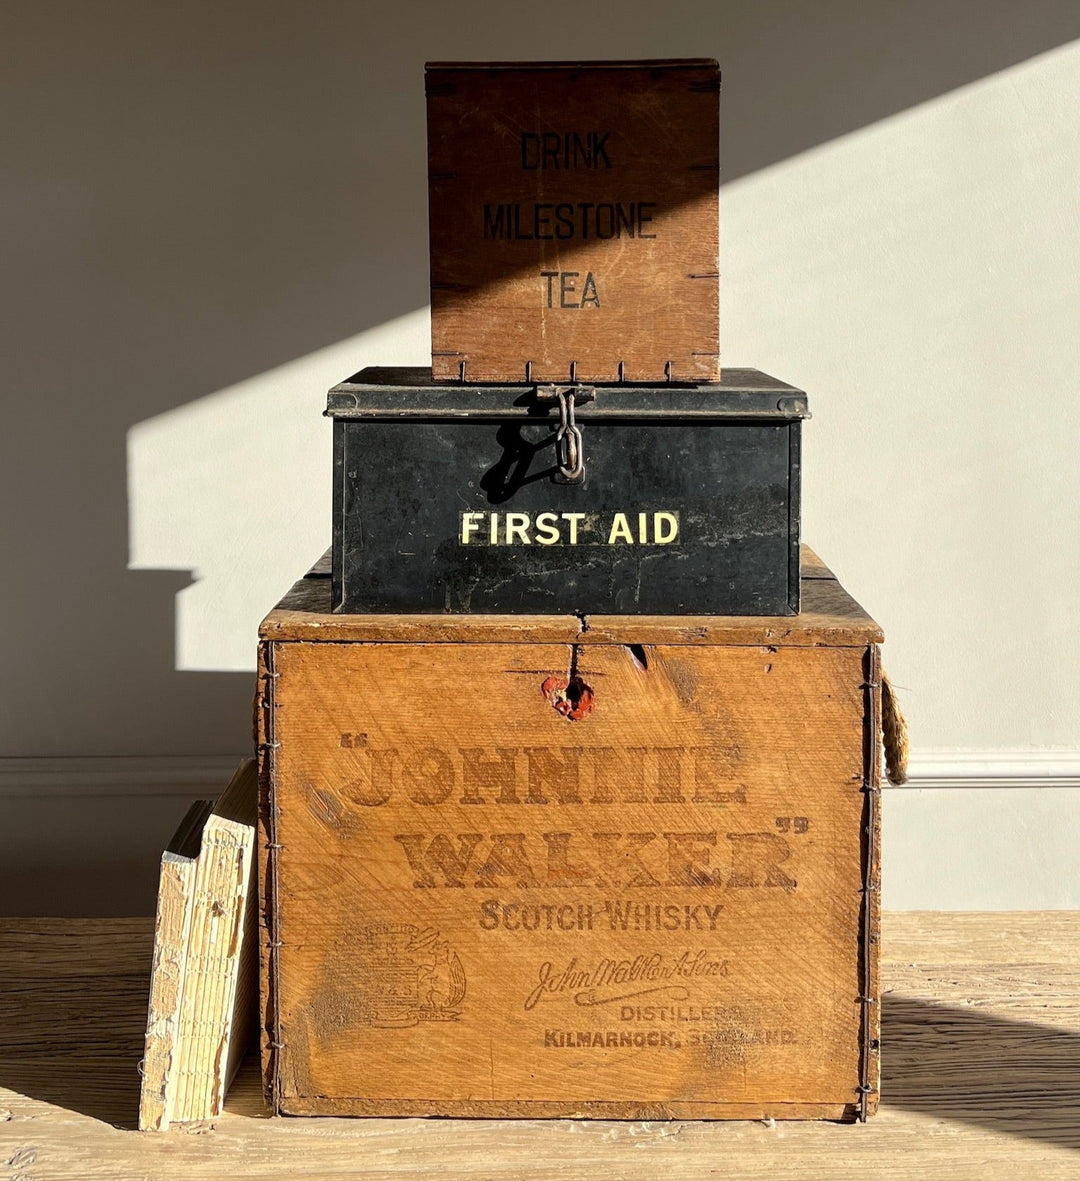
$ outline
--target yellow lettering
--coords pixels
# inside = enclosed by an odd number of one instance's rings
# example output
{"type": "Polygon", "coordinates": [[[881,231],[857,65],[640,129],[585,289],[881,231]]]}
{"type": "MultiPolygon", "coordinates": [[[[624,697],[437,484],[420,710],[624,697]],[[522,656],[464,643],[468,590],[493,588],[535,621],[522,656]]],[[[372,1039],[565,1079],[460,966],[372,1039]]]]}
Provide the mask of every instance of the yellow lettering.
{"type": "Polygon", "coordinates": [[[470,536],[479,530],[479,523],[483,515],[481,512],[464,512],[462,515],[462,523],[461,544],[469,544],[470,536]]]}
{"type": "Polygon", "coordinates": [[[536,519],[537,543],[544,545],[556,544],[559,538],[559,531],[555,523],[558,519],[557,514],[550,512],[545,512],[538,515],[536,519]]]}
{"type": "Polygon", "coordinates": [[[564,513],[560,514],[561,518],[569,522],[570,528],[569,544],[573,545],[578,543],[578,523],[586,518],[584,513],[580,512],[576,513],[564,513]]]}
{"type": "Polygon", "coordinates": [[[513,544],[516,540],[522,544],[530,544],[530,539],[527,534],[530,516],[526,513],[506,513],[506,544],[513,544]]]}
{"type": "Polygon", "coordinates": [[[678,516],[670,512],[655,512],[653,518],[654,544],[662,545],[672,543],[678,535],[679,525],[678,516]],[[661,526],[666,524],[669,528],[666,533],[661,526]]]}
{"type": "Polygon", "coordinates": [[[633,538],[626,514],[620,512],[615,514],[609,534],[607,544],[612,545],[619,539],[628,544],[633,544],[633,538]]]}

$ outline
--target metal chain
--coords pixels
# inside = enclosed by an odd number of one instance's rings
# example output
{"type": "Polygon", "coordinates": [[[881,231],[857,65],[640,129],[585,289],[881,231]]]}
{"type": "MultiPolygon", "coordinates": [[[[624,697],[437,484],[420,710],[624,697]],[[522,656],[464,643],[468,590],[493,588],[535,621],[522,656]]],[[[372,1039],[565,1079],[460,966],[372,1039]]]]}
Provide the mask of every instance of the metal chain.
{"type": "Polygon", "coordinates": [[[582,433],[575,420],[575,396],[573,390],[556,389],[559,412],[559,424],[555,442],[557,462],[561,476],[569,482],[579,482],[584,476],[584,459],[582,433]]]}

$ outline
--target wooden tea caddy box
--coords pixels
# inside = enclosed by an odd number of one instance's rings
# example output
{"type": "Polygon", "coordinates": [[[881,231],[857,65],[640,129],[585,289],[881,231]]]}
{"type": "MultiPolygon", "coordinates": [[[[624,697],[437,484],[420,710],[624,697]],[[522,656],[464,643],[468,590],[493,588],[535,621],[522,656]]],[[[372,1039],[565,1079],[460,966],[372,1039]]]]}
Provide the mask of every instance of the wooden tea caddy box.
{"type": "Polygon", "coordinates": [[[491,382],[707,382],[719,379],[719,67],[713,59],[661,61],[558,63],[430,63],[426,70],[433,371],[436,381],[491,382]]]}
{"type": "Polygon", "coordinates": [[[803,551],[803,613],[796,617],[334,615],[326,569],[298,582],[261,626],[258,737],[260,757],[265,1087],[274,1112],[303,1115],[862,1119],[877,1106],[878,1025],[880,630],[809,551],[803,551]]]}

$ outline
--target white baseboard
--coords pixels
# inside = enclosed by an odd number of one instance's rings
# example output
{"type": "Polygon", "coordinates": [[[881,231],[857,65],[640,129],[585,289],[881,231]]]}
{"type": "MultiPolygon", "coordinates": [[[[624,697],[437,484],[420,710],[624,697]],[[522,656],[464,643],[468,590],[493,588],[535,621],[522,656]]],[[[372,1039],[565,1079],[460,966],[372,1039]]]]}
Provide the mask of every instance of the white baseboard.
{"type": "MultiPolygon", "coordinates": [[[[196,798],[214,794],[224,788],[240,760],[251,755],[229,755],[0,758],[0,798],[69,796],[83,799],[154,795],[196,798]]],[[[904,788],[940,789],[947,788],[1080,788],[1080,750],[931,750],[912,752],[909,779],[904,788]]]]}
{"type": "Polygon", "coordinates": [[[72,797],[77,799],[156,796],[199,797],[217,795],[227,783],[243,756],[173,756],[0,758],[0,798],[72,797]]]}
{"type": "MultiPolygon", "coordinates": [[[[887,909],[981,910],[1080,909],[1080,750],[923,751],[912,756],[908,785],[885,789],[883,803],[883,902],[887,909]]],[[[151,914],[160,852],[192,799],[213,797],[224,788],[243,755],[226,756],[104,757],[0,759],[0,913],[77,914],[151,914]]]]}
{"type": "Polygon", "coordinates": [[[927,750],[912,753],[909,770],[909,783],[904,787],[927,788],[1015,788],[1080,787],[1080,751],[1076,750],[927,750]]]}

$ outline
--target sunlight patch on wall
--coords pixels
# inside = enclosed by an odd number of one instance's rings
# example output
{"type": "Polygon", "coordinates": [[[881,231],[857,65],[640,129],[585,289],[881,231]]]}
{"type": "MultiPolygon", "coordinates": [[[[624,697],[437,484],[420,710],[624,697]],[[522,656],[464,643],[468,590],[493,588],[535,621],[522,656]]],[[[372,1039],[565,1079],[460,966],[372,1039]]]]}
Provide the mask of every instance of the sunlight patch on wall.
{"type": "Polygon", "coordinates": [[[322,416],[327,389],[368,364],[429,364],[429,314],[424,308],[138,424],[128,431],[129,569],[190,569],[195,581],[176,596],[176,668],[184,670],[253,670],[258,622],[279,597],[331,544],[331,423],[322,416]]]}
{"type": "Polygon", "coordinates": [[[1074,519],[1080,495],[1080,431],[1075,406],[1080,357],[1080,245],[1075,178],[1080,174],[1080,123],[1073,114],[1080,83],[1080,43],[1075,42],[733,183],[723,190],[722,363],[754,365],[806,389],[814,417],[804,432],[804,535],[885,627],[885,666],[902,694],[917,746],[1075,746],[1080,680],[1073,626],[1073,591],[1080,581],[1080,534],[1074,519]]]}

